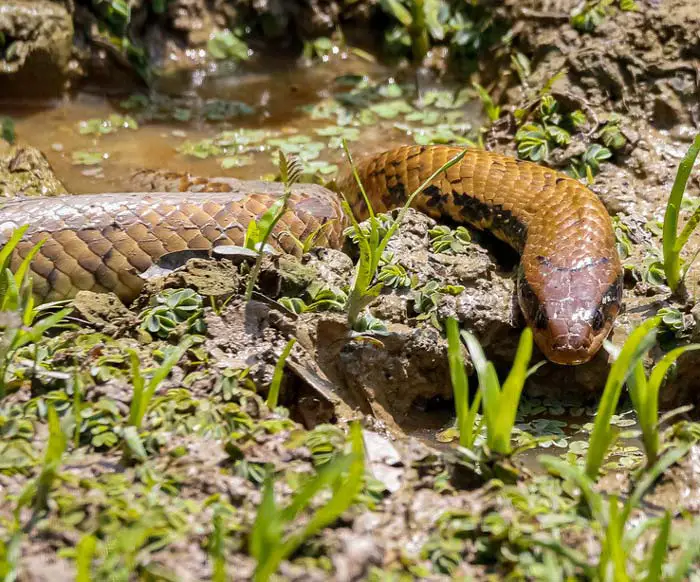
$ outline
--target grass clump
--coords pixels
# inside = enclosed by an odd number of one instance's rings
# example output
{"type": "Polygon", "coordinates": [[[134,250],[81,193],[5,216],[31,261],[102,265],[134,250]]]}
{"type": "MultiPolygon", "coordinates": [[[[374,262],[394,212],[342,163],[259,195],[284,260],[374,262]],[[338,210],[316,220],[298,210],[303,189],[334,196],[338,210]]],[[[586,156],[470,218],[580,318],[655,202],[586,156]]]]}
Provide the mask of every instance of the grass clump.
{"type": "Polygon", "coordinates": [[[482,396],[482,405],[486,429],[486,445],[491,453],[507,456],[512,452],[511,436],[514,428],[521,395],[526,379],[545,362],[540,363],[528,369],[532,354],[533,344],[533,336],[531,328],[525,328],[522,333],[511,370],[502,386],[498,378],[494,364],[487,360],[482,348],[476,337],[466,331],[462,331],[462,337],[468,349],[479,379],[479,390],[482,396]]]}
{"type": "Polygon", "coordinates": [[[61,323],[72,310],[68,307],[40,318],[53,304],[48,304],[40,308],[36,305],[33,293],[32,281],[28,274],[31,262],[41,248],[43,242],[36,244],[27,255],[13,274],[10,268],[10,262],[12,255],[29,226],[25,225],[16,230],[0,251],[0,328],[2,332],[0,339],[0,400],[6,394],[9,369],[15,354],[22,347],[40,340],[47,331],[61,323]]]}
{"type": "Polygon", "coordinates": [[[698,135],[679,165],[664,216],[663,229],[663,247],[664,271],[669,286],[674,294],[678,291],[687,269],[683,269],[680,253],[700,221],[700,207],[695,211],[684,227],[679,236],[678,231],[679,216],[687,183],[700,149],[700,135],[698,135]]]}
{"type": "Polygon", "coordinates": [[[363,229],[355,218],[347,200],[343,199],[343,209],[352,222],[351,230],[353,234],[353,239],[359,247],[360,255],[353,277],[347,303],[348,324],[354,329],[359,320],[362,311],[382,290],[384,283],[377,280],[377,274],[388,244],[402,222],[408,209],[416,197],[438,176],[462,160],[468,150],[464,150],[455,156],[434,172],[414,191],[410,194],[393,222],[387,227],[374,212],[347,146],[347,142],[342,142],[354,176],[369,212],[369,218],[366,222],[369,228],[363,229]]]}
{"type": "Polygon", "coordinates": [[[254,577],[254,582],[267,582],[274,574],[282,561],[290,557],[302,543],[339,518],[349,507],[361,489],[364,477],[364,451],[360,424],[353,424],[349,437],[351,449],[350,453],[336,457],[318,471],[317,475],[300,488],[287,506],[283,508],[279,507],[274,499],[273,478],[269,472],[264,483],[261,503],[258,507],[256,519],[249,538],[249,552],[257,561],[254,577]],[[307,509],[316,495],[326,488],[331,488],[331,497],[326,503],[313,512],[307,521],[285,533],[303,511],[307,509]]]}
{"type": "Polygon", "coordinates": [[[471,404],[469,402],[468,381],[464,365],[462,349],[457,321],[453,318],[448,318],[445,323],[448,343],[448,356],[452,383],[459,435],[459,445],[465,448],[473,450],[475,440],[481,429],[481,423],[475,427],[476,419],[482,397],[482,391],[477,391],[471,404]]]}
{"type": "Polygon", "coordinates": [[[628,390],[639,421],[642,434],[642,438],[647,460],[647,468],[651,466],[658,461],[660,445],[659,424],[659,394],[661,386],[669,370],[680,356],[687,352],[700,349],[700,344],[691,344],[676,348],[667,353],[654,367],[649,377],[647,378],[642,361],[639,359],[628,379],[628,390]]]}
{"type": "Polygon", "coordinates": [[[612,445],[617,436],[617,429],[610,422],[612,417],[615,413],[622,389],[625,383],[655,342],[657,329],[661,319],[657,317],[648,320],[631,332],[610,370],[595,419],[586,461],[586,474],[589,479],[596,480],[608,450],[612,445]]]}

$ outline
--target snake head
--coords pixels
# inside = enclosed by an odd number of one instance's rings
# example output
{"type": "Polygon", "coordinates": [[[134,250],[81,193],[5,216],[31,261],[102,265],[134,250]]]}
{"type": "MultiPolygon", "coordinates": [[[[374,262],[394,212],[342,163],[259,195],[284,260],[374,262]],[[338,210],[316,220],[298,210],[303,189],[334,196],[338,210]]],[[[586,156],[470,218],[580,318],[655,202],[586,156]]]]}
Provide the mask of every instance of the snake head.
{"type": "Polygon", "coordinates": [[[536,344],[549,360],[557,364],[575,365],[587,362],[597,353],[610,331],[621,306],[622,279],[609,259],[605,258],[582,261],[575,265],[564,267],[555,265],[543,257],[537,257],[529,269],[524,262],[519,271],[518,280],[518,293],[519,303],[528,324],[532,329],[536,344]]]}

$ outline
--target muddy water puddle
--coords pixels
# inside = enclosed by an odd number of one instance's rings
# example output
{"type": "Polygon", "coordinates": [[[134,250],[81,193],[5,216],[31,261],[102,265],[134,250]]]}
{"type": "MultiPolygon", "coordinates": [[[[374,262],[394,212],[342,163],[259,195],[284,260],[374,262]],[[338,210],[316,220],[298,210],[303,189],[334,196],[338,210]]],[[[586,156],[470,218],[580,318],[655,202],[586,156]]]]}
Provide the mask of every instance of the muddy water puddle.
{"type": "Polygon", "coordinates": [[[194,88],[179,91],[176,95],[133,93],[111,98],[85,93],[44,108],[20,103],[0,105],[0,115],[10,115],[14,119],[17,138],[41,149],[70,193],[124,191],[129,175],[144,168],[184,171],[199,175],[256,179],[275,176],[277,149],[297,156],[303,161],[307,177],[321,183],[332,178],[343,163],[342,140],[346,139],[354,155],[368,154],[402,144],[447,142],[470,143],[478,134],[480,104],[471,93],[451,87],[417,86],[415,81],[404,82],[383,66],[352,57],[310,67],[288,67],[269,71],[205,78],[194,88]]]}

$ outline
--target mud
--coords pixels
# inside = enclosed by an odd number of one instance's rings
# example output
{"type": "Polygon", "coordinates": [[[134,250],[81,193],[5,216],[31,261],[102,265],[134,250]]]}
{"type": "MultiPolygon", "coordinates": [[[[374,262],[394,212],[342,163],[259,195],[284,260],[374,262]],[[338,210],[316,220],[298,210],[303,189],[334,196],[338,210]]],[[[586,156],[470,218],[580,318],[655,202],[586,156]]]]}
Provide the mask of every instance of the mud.
{"type": "Polygon", "coordinates": [[[10,98],[50,98],[59,96],[67,89],[74,67],[71,61],[73,46],[73,22],[70,14],[61,4],[45,0],[7,0],[0,7],[0,31],[3,41],[0,45],[0,85],[2,89],[0,100],[10,98]]]}

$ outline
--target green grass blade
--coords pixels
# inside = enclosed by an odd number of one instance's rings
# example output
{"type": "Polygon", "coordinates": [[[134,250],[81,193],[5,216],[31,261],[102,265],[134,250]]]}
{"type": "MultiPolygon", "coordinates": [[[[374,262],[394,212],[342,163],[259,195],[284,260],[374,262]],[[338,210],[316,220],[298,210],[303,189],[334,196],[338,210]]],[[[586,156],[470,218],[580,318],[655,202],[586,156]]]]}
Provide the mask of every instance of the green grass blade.
{"type": "MultiPolygon", "coordinates": [[[[15,230],[7,241],[0,250],[0,273],[4,273],[6,269],[9,269],[12,254],[20,241],[29,227],[28,224],[20,227],[15,230]]],[[[6,288],[3,284],[2,280],[0,280],[0,297],[4,297],[6,292],[6,288]]]]}
{"type": "Polygon", "coordinates": [[[671,525],[671,514],[667,510],[660,522],[659,532],[653,546],[647,570],[646,582],[660,582],[663,570],[663,566],[667,556],[668,543],[670,535],[671,525]]]}
{"type": "Polygon", "coordinates": [[[683,248],[678,246],[678,220],[685,188],[696,159],[700,150],[700,136],[698,134],[679,166],[664,216],[663,233],[663,245],[664,269],[669,286],[675,293],[681,281],[680,252],[683,248]]]}
{"type": "Polygon", "coordinates": [[[463,361],[462,348],[457,321],[453,318],[448,318],[445,323],[448,343],[448,358],[456,412],[460,446],[467,448],[473,448],[473,418],[469,404],[468,381],[463,361]],[[471,427],[469,423],[471,419],[471,427]]]}
{"type": "MultiPolygon", "coordinates": [[[[604,543],[604,553],[612,564],[613,575],[612,579],[616,582],[628,582],[629,578],[626,567],[626,555],[622,546],[622,540],[625,524],[620,513],[617,496],[612,495],[609,500],[608,521],[606,536],[604,543]]],[[[608,579],[605,572],[600,572],[600,576],[601,580],[608,579]]],[[[604,568],[607,560],[601,559],[601,564],[604,568]]]]}
{"type": "Polygon", "coordinates": [[[586,472],[590,479],[596,479],[614,435],[610,421],[616,410],[622,388],[637,362],[647,353],[655,341],[656,328],[660,322],[660,317],[654,317],[645,322],[631,332],[619,355],[611,367],[595,419],[586,461],[586,472]]]}
{"type": "MultiPolygon", "coordinates": [[[[342,147],[348,159],[354,179],[355,179],[367,208],[368,212],[370,218],[374,218],[375,214],[371,203],[367,195],[361,180],[352,156],[347,145],[347,141],[344,137],[342,140],[342,147]]],[[[354,224],[357,222],[351,209],[348,202],[348,207],[346,210],[346,215],[350,217],[354,224]]],[[[347,201],[344,194],[342,194],[344,199],[347,201]]]]}
{"type": "Polygon", "coordinates": [[[266,403],[269,409],[272,410],[277,407],[280,393],[281,384],[283,377],[285,364],[296,342],[296,338],[291,338],[287,343],[276,363],[266,403]]]}
{"type": "Polygon", "coordinates": [[[75,582],[91,582],[91,565],[93,557],[95,553],[97,541],[93,535],[85,534],[79,541],[76,547],[76,575],[75,582]]]}
{"type": "Polygon", "coordinates": [[[533,343],[533,334],[531,328],[525,328],[522,333],[511,370],[503,385],[500,397],[500,413],[498,417],[498,432],[499,446],[503,448],[499,452],[505,454],[510,451],[510,441],[523,388],[528,375],[528,367],[532,355],[533,343]]]}
{"type": "Polygon", "coordinates": [[[256,517],[250,534],[248,548],[249,552],[258,562],[255,578],[256,582],[262,582],[266,580],[258,575],[258,570],[262,564],[266,563],[272,550],[279,545],[282,531],[283,524],[278,512],[274,497],[273,475],[270,470],[266,476],[263,486],[262,498],[257,510],[256,517]]]}
{"type": "Polygon", "coordinates": [[[441,174],[462,160],[468,152],[468,149],[464,149],[435,171],[410,195],[401,209],[395,221],[390,227],[381,242],[377,252],[380,257],[384,252],[389,241],[391,239],[402,222],[405,215],[415,198],[437,178],[441,174]]]}

